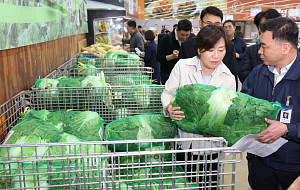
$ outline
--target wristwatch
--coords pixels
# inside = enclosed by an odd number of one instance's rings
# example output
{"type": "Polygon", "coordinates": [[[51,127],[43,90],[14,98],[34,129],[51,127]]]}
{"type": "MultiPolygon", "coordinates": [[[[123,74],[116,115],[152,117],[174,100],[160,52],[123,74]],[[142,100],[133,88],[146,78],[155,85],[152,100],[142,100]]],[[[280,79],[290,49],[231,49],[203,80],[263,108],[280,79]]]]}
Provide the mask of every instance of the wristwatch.
{"type": "Polygon", "coordinates": [[[288,133],[288,129],[287,129],[284,135],[284,137],[287,137],[288,133]]]}

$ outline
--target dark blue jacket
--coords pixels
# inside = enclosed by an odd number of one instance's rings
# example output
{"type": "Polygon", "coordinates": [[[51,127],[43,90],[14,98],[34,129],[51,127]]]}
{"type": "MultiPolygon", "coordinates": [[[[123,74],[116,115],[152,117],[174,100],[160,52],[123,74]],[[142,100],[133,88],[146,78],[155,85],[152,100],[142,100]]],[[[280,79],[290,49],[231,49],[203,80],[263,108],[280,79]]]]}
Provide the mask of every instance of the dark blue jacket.
{"type": "Polygon", "coordinates": [[[144,56],[145,66],[148,67],[152,67],[154,69],[154,73],[152,74],[152,78],[155,82],[155,83],[159,84],[160,82],[160,63],[156,61],[157,49],[157,44],[156,44],[153,39],[152,41],[150,41],[148,45],[145,46],[145,58],[144,56]]]}
{"type": "Polygon", "coordinates": [[[237,73],[240,73],[242,66],[243,63],[242,62],[244,55],[244,53],[247,47],[245,40],[239,37],[238,35],[234,34],[234,39],[232,41],[234,44],[235,52],[239,54],[239,59],[235,59],[237,60],[236,64],[237,63],[236,67],[237,71],[237,73]]]}
{"type": "MultiPolygon", "coordinates": [[[[267,66],[263,64],[261,64],[254,68],[250,75],[246,79],[243,85],[241,92],[251,95],[257,98],[264,99],[272,102],[277,101],[282,104],[286,104],[287,96],[292,96],[290,103],[293,107],[292,115],[290,124],[287,124],[288,128],[288,142],[285,144],[274,153],[267,157],[261,158],[265,164],[275,169],[285,171],[289,171],[300,172],[300,55],[298,51],[297,56],[295,61],[292,66],[281,81],[274,87],[274,76],[272,72],[270,72],[267,66]]],[[[279,113],[277,119],[279,121],[279,113]]]]}
{"type": "Polygon", "coordinates": [[[231,41],[234,43],[234,47],[237,54],[238,53],[240,57],[240,59],[242,59],[245,51],[247,47],[247,45],[244,39],[240,38],[235,32],[234,37],[235,38],[231,41]]]}
{"type": "Polygon", "coordinates": [[[241,73],[238,73],[239,78],[242,83],[244,82],[244,81],[251,72],[255,66],[256,67],[258,65],[263,63],[263,62],[260,58],[260,54],[258,54],[258,51],[260,47],[260,44],[256,44],[249,46],[244,53],[242,62],[242,66],[240,72],[241,73]]]}

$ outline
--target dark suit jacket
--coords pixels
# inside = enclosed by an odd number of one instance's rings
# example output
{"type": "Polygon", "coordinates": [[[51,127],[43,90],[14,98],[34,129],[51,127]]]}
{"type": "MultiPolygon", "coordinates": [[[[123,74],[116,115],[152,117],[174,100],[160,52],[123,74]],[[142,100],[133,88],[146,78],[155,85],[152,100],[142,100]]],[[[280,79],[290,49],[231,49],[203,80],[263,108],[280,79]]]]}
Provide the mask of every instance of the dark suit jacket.
{"type": "Polygon", "coordinates": [[[251,72],[253,69],[255,67],[260,64],[263,64],[263,62],[260,58],[260,54],[259,56],[258,51],[260,47],[260,45],[258,44],[254,44],[254,45],[247,47],[246,52],[245,50],[242,64],[242,67],[239,73],[238,73],[240,81],[243,83],[244,81],[251,72]]]}
{"type": "MultiPolygon", "coordinates": [[[[234,45],[231,43],[230,43],[227,50],[226,49],[226,53],[223,59],[223,62],[228,68],[235,77],[237,82],[236,60],[235,55],[234,45]]],[[[191,58],[197,55],[196,51],[194,49],[194,45],[195,37],[193,38],[188,39],[181,44],[181,47],[179,53],[179,59],[182,59],[191,58]]]]}
{"type": "Polygon", "coordinates": [[[157,48],[157,44],[156,44],[153,39],[152,41],[150,41],[148,45],[145,46],[145,55],[144,59],[145,63],[145,67],[152,67],[154,69],[154,73],[152,75],[152,79],[156,81],[154,82],[158,84],[160,83],[160,63],[156,61],[157,48]]]}
{"type": "MultiPolygon", "coordinates": [[[[173,30],[173,31],[165,35],[160,41],[158,45],[157,52],[157,62],[158,60],[161,64],[161,70],[168,74],[170,74],[175,64],[177,63],[178,59],[174,59],[170,61],[168,61],[166,60],[166,56],[172,54],[174,50],[179,50],[180,48],[180,46],[178,42],[175,37],[175,30],[173,30]]],[[[190,38],[195,36],[192,32],[189,38],[190,38]]]]}

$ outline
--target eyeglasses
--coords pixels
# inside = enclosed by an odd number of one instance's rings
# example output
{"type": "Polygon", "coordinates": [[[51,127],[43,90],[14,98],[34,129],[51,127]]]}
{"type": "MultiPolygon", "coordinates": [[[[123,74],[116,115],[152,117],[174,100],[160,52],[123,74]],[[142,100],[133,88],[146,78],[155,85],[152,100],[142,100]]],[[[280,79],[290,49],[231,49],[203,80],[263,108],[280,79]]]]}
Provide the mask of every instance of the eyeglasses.
{"type": "Polygon", "coordinates": [[[208,21],[207,22],[203,21],[204,24],[209,25],[213,25],[222,26],[222,23],[218,22],[215,23],[208,21]]]}

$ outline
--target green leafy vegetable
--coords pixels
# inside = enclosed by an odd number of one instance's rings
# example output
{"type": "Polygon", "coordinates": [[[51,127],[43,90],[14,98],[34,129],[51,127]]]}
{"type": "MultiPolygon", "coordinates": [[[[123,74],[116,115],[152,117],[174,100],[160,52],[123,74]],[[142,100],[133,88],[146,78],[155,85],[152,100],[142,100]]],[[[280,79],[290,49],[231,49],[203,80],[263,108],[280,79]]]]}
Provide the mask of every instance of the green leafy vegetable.
{"type": "MultiPolygon", "coordinates": [[[[6,144],[31,144],[46,143],[69,142],[85,142],[85,141],[77,137],[67,133],[65,133],[49,123],[40,118],[34,111],[30,111],[26,113],[24,118],[14,126],[11,130],[13,133],[6,142],[6,144]]],[[[75,154],[75,152],[84,154],[91,153],[102,152],[106,152],[104,147],[100,146],[96,148],[91,146],[83,146],[74,148],[74,146],[42,146],[35,150],[35,147],[24,147],[22,150],[21,147],[12,147],[8,149],[2,148],[0,150],[0,158],[7,158],[9,152],[10,159],[18,159],[22,157],[34,158],[35,157],[48,157],[50,151],[52,155],[73,154],[75,154]]]]}
{"type": "MultiPolygon", "coordinates": [[[[106,126],[105,131],[105,140],[109,141],[122,140],[138,140],[155,139],[174,138],[177,133],[177,129],[172,123],[170,119],[158,114],[146,114],[144,115],[138,115],[130,117],[124,118],[119,119],[111,122],[106,126]]],[[[139,147],[144,150],[151,147],[151,144],[147,142],[143,143],[137,144],[128,144],[128,151],[134,151],[139,150],[139,147]]],[[[126,144],[119,144],[115,147],[117,151],[127,151],[126,144]]],[[[162,143],[153,143],[153,146],[162,146],[162,143]]]]}
{"type": "Polygon", "coordinates": [[[227,140],[229,145],[233,144],[242,137],[248,134],[256,134],[265,129],[268,125],[264,122],[264,118],[275,120],[280,109],[281,105],[277,102],[275,103],[260,99],[232,90],[219,87],[219,88],[213,86],[198,84],[194,84],[192,85],[187,85],[180,88],[177,92],[176,97],[174,102],[174,106],[179,106],[184,113],[185,117],[182,121],[174,121],[179,127],[186,131],[196,133],[208,133],[215,136],[223,137],[227,140]]]}
{"type": "MultiPolygon", "coordinates": [[[[98,141],[103,140],[104,122],[97,112],[85,111],[62,111],[50,112],[46,110],[42,110],[38,111],[35,111],[36,114],[44,120],[53,125],[57,128],[66,133],[74,135],[79,138],[88,141],[98,141]]],[[[68,142],[70,141],[66,141],[64,142],[68,142]]]]}

